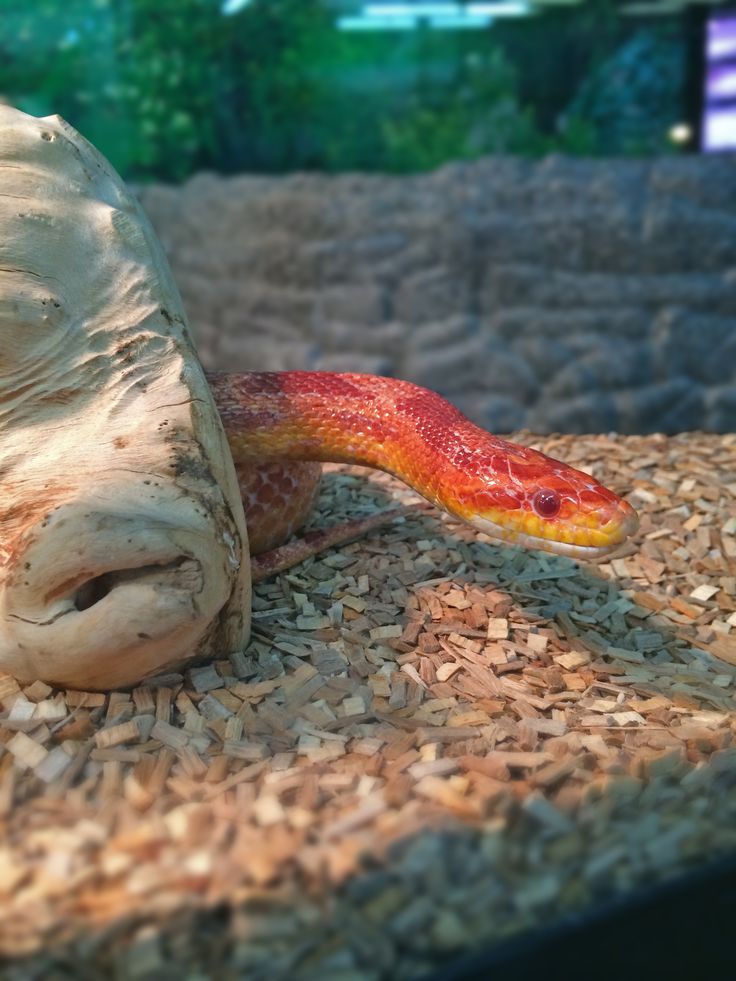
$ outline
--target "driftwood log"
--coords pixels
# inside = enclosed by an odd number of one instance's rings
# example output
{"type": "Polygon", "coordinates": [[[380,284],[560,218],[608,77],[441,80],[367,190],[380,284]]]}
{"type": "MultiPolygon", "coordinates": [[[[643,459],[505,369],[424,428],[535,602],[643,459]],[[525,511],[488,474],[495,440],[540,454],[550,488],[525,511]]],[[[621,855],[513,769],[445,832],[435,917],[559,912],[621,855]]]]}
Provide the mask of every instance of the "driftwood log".
{"type": "Polygon", "coordinates": [[[125,686],[190,659],[241,649],[249,635],[250,579],[245,521],[232,460],[213,400],[189,336],[181,300],[161,248],[146,217],[107,161],[59,116],[38,119],[0,105],[0,668],[25,681],[36,679],[69,687],[102,688],[125,686]]]}

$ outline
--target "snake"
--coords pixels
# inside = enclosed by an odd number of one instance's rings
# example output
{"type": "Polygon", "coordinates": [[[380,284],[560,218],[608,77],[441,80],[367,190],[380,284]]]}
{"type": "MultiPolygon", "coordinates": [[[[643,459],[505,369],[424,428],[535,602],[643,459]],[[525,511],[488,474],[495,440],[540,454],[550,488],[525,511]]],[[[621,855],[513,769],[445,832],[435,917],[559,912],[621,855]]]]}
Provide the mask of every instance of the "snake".
{"type": "Polygon", "coordinates": [[[322,463],[349,463],[374,468],[394,475],[431,503],[497,541],[587,561],[610,554],[638,530],[639,518],[631,505],[588,474],[532,448],[506,440],[478,427],[450,402],[435,392],[401,379],[363,374],[295,370],[279,372],[213,373],[207,376],[234,460],[244,503],[251,554],[257,555],[276,548],[303,525],[316,494],[322,463]]]}

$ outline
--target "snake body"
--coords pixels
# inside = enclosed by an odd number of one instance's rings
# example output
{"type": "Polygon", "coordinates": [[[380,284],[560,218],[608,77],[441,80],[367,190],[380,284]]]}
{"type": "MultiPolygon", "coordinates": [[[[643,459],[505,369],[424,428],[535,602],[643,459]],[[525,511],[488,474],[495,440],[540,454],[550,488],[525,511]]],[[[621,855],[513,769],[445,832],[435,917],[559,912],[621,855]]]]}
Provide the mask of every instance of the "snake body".
{"type": "Polygon", "coordinates": [[[376,468],[396,475],[432,503],[499,540],[579,558],[594,558],[612,551],[639,527],[636,512],[629,504],[588,475],[533,449],[507,441],[480,429],[440,395],[406,381],[369,375],[292,371],[210,375],[209,380],[241,480],[253,553],[271,547],[300,524],[314,495],[321,462],[353,463],[376,468]]]}

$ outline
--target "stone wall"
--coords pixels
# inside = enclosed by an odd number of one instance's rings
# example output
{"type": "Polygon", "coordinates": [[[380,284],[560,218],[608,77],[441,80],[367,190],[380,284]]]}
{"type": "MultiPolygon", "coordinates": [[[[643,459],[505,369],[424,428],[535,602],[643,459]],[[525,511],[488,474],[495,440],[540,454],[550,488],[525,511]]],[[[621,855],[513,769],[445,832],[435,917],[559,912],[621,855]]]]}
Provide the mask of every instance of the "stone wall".
{"type": "Polygon", "coordinates": [[[140,196],[169,254],[206,366],[230,370],[303,368],[368,371],[402,376],[444,393],[480,424],[500,432],[526,426],[537,431],[673,431],[698,428],[736,430],[736,157],[682,157],[643,161],[583,161],[552,157],[538,163],[502,158],[450,166],[430,175],[397,177],[355,175],[223,178],[201,174],[179,188],[150,186],[140,196]]]}

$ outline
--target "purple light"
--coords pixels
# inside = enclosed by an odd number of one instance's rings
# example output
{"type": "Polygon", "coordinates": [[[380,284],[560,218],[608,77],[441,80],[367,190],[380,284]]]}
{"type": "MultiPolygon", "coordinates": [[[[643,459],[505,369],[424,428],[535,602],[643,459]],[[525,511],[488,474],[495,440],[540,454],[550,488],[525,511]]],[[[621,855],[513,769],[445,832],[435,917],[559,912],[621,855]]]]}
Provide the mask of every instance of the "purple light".
{"type": "Polygon", "coordinates": [[[709,19],[706,40],[706,52],[707,64],[705,86],[705,105],[702,122],[702,148],[706,151],[736,150],[736,14],[728,16],[716,15],[709,19]]]}
{"type": "Polygon", "coordinates": [[[706,95],[709,100],[729,98],[736,98],[736,62],[732,65],[712,66],[708,69],[706,83],[706,95]]]}
{"type": "Polygon", "coordinates": [[[703,144],[705,149],[709,151],[736,149],[736,110],[712,110],[706,110],[703,126],[703,144]]]}
{"type": "Polygon", "coordinates": [[[736,17],[715,17],[708,22],[707,41],[707,56],[710,61],[736,56],[736,17]]]}

